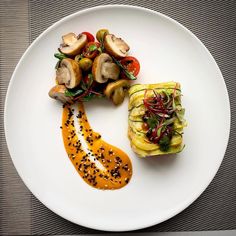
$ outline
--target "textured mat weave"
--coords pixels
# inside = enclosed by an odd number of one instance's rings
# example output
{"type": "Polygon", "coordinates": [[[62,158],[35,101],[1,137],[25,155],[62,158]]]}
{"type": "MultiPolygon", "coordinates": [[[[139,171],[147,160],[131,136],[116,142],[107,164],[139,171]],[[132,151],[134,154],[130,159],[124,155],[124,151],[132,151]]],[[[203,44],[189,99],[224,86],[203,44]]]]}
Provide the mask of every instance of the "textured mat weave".
{"type": "MultiPolygon", "coordinates": [[[[146,0],[132,1],[120,1],[106,0],[100,1],[44,0],[30,1],[22,9],[14,7],[17,1],[3,1],[2,5],[8,5],[11,9],[12,16],[16,16],[21,12],[28,21],[28,25],[24,26],[23,34],[26,35],[24,44],[20,43],[14,47],[23,51],[25,44],[33,40],[44,30],[53,23],[67,15],[86,8],[99,5],[112,4],[127,4],[145,7],[165,14],[178,21],[192,31],[206,46],[212,54],[217,62],[223,74],[228,90],[230,98],[232,115],[230,141],[223,162],[215,178],[205,192],[189,207],[181,213],[173,218],[161,224],[142,230],[142,232],[159,231],[191,231],[236,229],[236,157],[235,153],[236,135],[236,96],[235,92],[236,88],[236,1],[201,1],[197,0],[185,1],[150,1],[146,0]]],[[[3,115],[3,102],[5,98],[6,88],[13,68],[18,57],[14,55],[14,61],[6,64],[3,56],[8,55],[2,51],[7,42],[4,36],[1,24],[0,47],[1,45],[0,58],[0,69],[1,77],[0,84],[1,88],[0,92],[1,98],[1,140],[0,187],[0,206],[2,211],[0,211],[0,225],[0,230],[4,233],[19,233],[23,234],[28,232],[34,234],[63,234],[98,233],[97,231],[85,228],[66,221],[49,210],[33,197],[23,185],[12,166],[5,142],[2,123],[3,115]],[[16,196],[6,200],[7,196],[12,196],[17,188],[16,196]],[[24,220],[21,218],[25,214],[24,220]]],[[[18,28],[24,24],[8,16],[12,22],[17,22],[17,26],[12,25],[11,32],[18,32],[23,31],[18,28]]],[[[0,16],[5,15],[1,9],[0,16]]],[[[1,17],[1,21],[7,18],[1,17]]]]}

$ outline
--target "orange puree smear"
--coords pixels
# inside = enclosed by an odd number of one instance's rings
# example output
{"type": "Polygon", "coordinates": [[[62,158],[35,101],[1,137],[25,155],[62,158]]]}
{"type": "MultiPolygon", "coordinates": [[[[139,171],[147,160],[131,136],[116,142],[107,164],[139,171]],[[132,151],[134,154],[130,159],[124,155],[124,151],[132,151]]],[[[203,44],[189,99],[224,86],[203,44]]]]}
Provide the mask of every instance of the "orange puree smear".
{"type": "Polygon", "coordinates": [[[100,134],[93,131],[87,119],[83,104],[79,103],[77,112],[74,111],[70,105],[63,105],[62,130],[64,145],[69,158],[77,171],[86,183],[96,188],[105,190],[118,189],[128,184],[132,176],[132,165],[129,156],[118,148],[102,140],[100,134]],[[76,121],[78,125],[74,125],[76,121]]]}

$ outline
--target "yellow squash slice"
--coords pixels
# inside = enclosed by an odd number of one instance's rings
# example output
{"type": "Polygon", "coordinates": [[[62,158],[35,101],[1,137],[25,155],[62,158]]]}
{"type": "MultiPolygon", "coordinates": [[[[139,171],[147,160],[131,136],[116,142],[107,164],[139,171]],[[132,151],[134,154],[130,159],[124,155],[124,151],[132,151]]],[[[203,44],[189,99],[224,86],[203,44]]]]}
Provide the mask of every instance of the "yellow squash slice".
{"type": "MultiPolygon", "coordinates": [[[[128,124],[129,124],[128,131],[128,136],[130,140],[131,147],[136,154],[141,157],[154,156],[166,154],[171,154],[180,152],[183,148],[183,129],[186,125],[186,122],[183,117],[184,113],[184,108],[182,108],[181,99],[181,88],[179,83],[175,82],[164,82],[166,83],[150,84],[137,84],[132,86],[129,90],[129,103],[128,107],[129,111],[128,124]],[[164,114],[163,117],[166,116],[163,123],[158,123],[157,127],[162,126],[164,127],[169,122],[171,122],[171,128],[172,132],[169,136],[169,141],[168,148],[162,149],[160,142],[153,142],[148,138],[147,133],[149,128],[145,123],[143,118],[148,108],[144,103],[145,98],[151,98],[159,95],[166,96],[167,102],[170,104],[173,111],[172,113],[168,115],[164,114]]],[[[160,120],[163,118],[159,118],[160,120]]]]}

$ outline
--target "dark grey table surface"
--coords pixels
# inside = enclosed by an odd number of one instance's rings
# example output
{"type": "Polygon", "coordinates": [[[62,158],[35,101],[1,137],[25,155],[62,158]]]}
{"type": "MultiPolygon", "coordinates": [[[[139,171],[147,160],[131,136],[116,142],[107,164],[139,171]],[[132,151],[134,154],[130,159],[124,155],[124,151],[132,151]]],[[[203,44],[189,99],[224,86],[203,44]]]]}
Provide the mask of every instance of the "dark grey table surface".
{"type": "MultiPolygon", "coordinates": [[[[236,230],[236,161],[235,152],[236,128],[235,124],[236,112],[236,97],[235,93],[236,85],[236,1],[231,0],[219,1],[202,1],[198,0],[180,1],[150,1],[146,0],[128,1],[98,0],[94,1],[52,0],[31,0],[1,0],[0,5],[0,110],[0,138],[1,142],[0,151],[0,234],[8,235],[51,234],[80,234],[103,233],[101,232],[76,225],[61,218],[49,210],[36,199],[25,186],[18,175],[12,163],[6,144],[3,125],[4,103],[8,84],[12,73],[16,64],[27,47],[40,33],[53,23],[65,16],[85,8],[108,4],[130,4],[145,7],[165,14],[178,21],[192,31],[206,46],[212,54],[221,69],[228,89],[231,106],[231,132],[228,147],[220,169],[212,182],[206,190],[190,207],[171,219],[158,225],[138,231],[141,232],[200,231],[218,230],[236,230]]],[[[235,234],[235,231],[228,231],[228,235],[235,234]]],[[[226,233],[223,231],[218,231],[218,233],[226,233]]],[[[188,234],[175,234],[179,236],[188,234]]]]}

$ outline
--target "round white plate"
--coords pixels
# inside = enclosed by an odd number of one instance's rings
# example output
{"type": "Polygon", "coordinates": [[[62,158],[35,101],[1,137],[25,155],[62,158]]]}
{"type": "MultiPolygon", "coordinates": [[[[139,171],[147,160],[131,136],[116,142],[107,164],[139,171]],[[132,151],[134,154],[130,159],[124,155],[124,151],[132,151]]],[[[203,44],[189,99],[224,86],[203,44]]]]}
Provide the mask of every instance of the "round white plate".
{"type": "Polygon", "coordinates": [[[204,191],[215,175],[223,159],[228,141],[230,126],[230,110],[228,94],[222,75],[216,63],[210,53],[204,46],[189,30],[165,15],[143,8],[127,6],[106,6],[88,9],[69,16],[56,23],[39,36],[23,55],[14,72],[9,87],[5,107],[5,129],[8,147],[14,164],[19,174],[32,193],[46,206],[59,215],[75,223],[95,229],[114,231],[134,230],[157,224],[172,217],[187,207],[204,191]],[[179,155],[163,158],[140,159],[131,150],[127,136],[127,99],[120,107],[115,107],[108,101],[100,100],[86,104],[86,109],[89,120],[94,130],[100,132],[104,139],[124,150],[132,158],[133,168],[133,176],[130,183],[122,189],[113,191],[103,191],[95,189],[86,184],[77,173],[67,156],[64,148],[60,129],[62,113],[62,105],[48,97],[48,91],[54,84],[54,67],[57,60],[53,56],[61,41],[61,36],[66,33],[88,31],[94,34],[101,28],[107,28],[113,33],[125,39],[131,47],[130,54],[138,58],[141,64],[141,71],[138,77],[137,83],[155,83],[172,80],[180,82],[182,86],[183,99],[183,105],[186,109],[186,117],[188,124],[184,136],[186,147],[179,155]]]}

